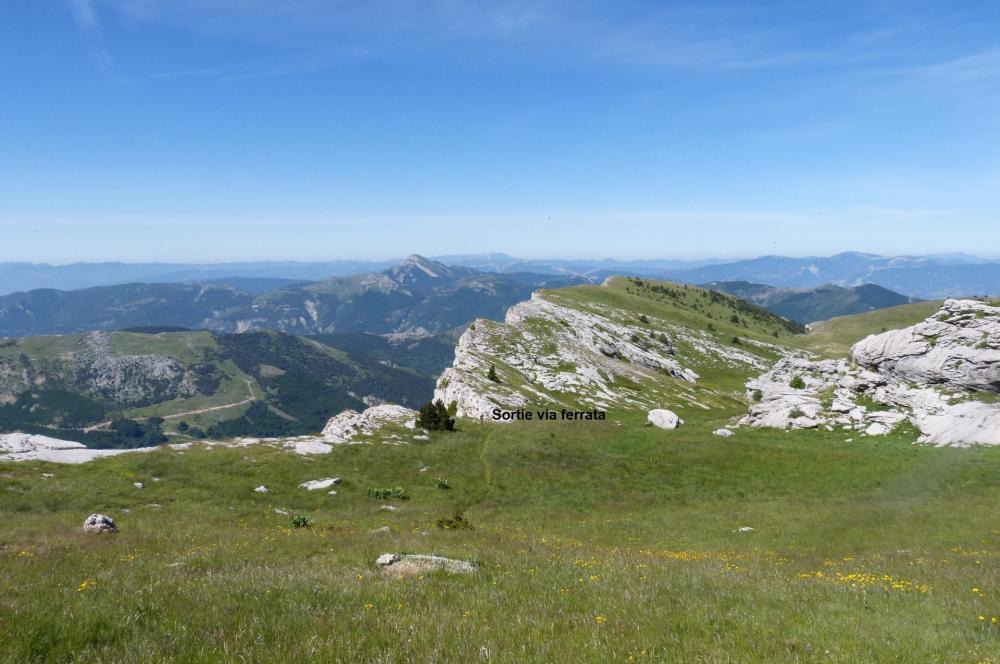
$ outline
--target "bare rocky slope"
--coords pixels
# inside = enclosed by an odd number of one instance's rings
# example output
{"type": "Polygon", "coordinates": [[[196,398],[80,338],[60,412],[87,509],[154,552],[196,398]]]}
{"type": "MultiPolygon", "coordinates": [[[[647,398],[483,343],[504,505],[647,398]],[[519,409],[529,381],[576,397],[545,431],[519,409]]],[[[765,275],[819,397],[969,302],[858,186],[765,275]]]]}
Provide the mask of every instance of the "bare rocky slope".
{"type": "Polygon", "coordinates": [[[534,293],[531,300],[510,308],[503,324],[479,319],[460,337],[453,365],[438,380],[435,397],[454,407],[458,417],[493,420],[495,411],[541,408],[576,410],[645,409],[665,407],[710,409],[714,404],[734,398],[725,379],[757,373],[791,350],[779,343],[793,337],[794,326],[764,310],[731,297],[693,287],[614,277],[600,287],[579,287],[534,293]]]}

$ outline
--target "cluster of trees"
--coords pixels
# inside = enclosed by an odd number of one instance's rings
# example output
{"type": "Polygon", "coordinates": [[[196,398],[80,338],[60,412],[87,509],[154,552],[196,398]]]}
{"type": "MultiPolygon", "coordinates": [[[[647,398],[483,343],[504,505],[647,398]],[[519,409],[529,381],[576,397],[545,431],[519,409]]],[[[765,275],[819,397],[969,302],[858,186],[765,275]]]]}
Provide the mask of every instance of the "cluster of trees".
{"type": "Polygon", "coordinates": [[[429,430],[440,430],[453,431],[455,428],[455,419],[453,415],[440,399],[435,401],[425,403],[419,410],[417,421],[417,426],[429,430]]]}

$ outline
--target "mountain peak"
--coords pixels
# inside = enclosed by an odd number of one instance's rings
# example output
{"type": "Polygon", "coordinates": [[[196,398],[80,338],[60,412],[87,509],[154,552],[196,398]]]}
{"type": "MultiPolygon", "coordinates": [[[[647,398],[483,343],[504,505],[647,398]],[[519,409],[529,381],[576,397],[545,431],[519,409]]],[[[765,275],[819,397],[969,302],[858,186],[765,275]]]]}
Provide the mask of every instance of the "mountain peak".
{"type": "Polygon", "coordinates": [[[477,273],[477,271],[469,268],[455,268],[417,254],[412,254],[404,259],[398,264],[385,272],[392,280],[401,286],[411,289],[424,290],[428,288],[435,288],[477,273]]]}
{"type": "Polygon", "coordinates": [[[418,254],[410,254],[399,263],[400,267],[414,266],[423,269],[428,269],[434,266],[444,266],[442,264],[427,258],[418,254]]]}

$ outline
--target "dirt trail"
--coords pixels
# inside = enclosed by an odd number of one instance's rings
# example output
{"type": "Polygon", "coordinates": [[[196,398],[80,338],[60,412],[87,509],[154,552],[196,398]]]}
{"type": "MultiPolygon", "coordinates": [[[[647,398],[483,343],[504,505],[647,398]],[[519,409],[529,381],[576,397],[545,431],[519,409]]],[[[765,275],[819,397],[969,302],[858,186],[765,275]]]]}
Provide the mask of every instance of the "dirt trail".
{"type": "Polygon", "coordinates": [[[250,393],[248,398],[241,401],[223,405],[210,407],[166,415],[162,416],[164,420],[174,419],[182,417],[194,415],[237,407],[251,402],[257,400],[253,392],[252,384],[250,380],[246,380],[246,384],[250,393]]]}

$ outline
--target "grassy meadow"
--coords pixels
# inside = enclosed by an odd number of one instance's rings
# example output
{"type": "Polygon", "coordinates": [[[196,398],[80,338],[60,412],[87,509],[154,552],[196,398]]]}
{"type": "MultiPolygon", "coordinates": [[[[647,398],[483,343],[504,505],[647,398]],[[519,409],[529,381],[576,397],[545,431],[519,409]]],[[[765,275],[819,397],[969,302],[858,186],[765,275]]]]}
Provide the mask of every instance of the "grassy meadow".
{"type": "Polygon", "coordinates": [[[912,430],[877,439],[829,432],[740,431],[728,440],[709,433],[727,420],[694,408],[675,432],[646,427],[638,414],[614,413],[609,421],[484,425],[468,423],[417,445],[343,445],[324,457],[302,457],[264,445],[130,454],[77,466],[32,463],[0,464],[0,662],[268,661],[365,662],[1000,662],[1000,449],[939,449],[913,445],[912,430]],[[478,573],[388,579],[372,563],[383,552],[436,553],[480,562],[478,573]],[[79,527],[90,512],[109,513],[120,525],[116,535],[84,535],[79,527]],[[304,480],[342,476],[336,496],[297,487],[304,480]],[[370,499],[367,488],[404,486],[407,500],[370,499]],[[462,511],[475,530],[444,530],[436,521],[462,511]],[[291,518],[307,516],[313,527],[292,528],[291,518]],[[451,488],[434,486],[440,476],[451,488]]]}

